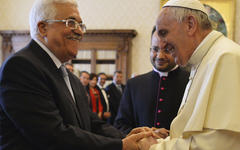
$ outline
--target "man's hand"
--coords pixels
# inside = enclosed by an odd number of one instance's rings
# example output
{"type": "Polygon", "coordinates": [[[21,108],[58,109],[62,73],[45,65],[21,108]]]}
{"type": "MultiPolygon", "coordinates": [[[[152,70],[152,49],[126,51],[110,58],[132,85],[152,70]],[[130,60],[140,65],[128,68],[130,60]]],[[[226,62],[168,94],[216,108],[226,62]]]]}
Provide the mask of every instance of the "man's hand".
{"type": "Polygon", "coordinates": [[[102,119],[102,112],[100,112],[97,114],[100,119],[102,119]]]}
{"type": "Polygon", "coordinates": [[[139,128],[135,128],[131,130],[131,131],[127,136],[127,137],[132,135],[135,134],[142,133],[140,132],[145,132],[152,131],[152,129],[148,127],[137,127],[139,128]]]}
{"type": "Polygon", "coordinates": [[[164,128],[157,128],[153,127],[152,129],[155,134],[156,132],[157,137],[154,138],[166,138],[169,134],[169,130],[168,130],[164,128]]]}
{"type": "Polygon", "coordinates": [[[149,138],[145,138],[141,140],[138,142],[139,150],[149,150],[150,146],[154,144],[157,144],[157,140],[156,139],[152,137],[147,137],[149,138]]]}
{"type": "Polygon", "coordinates": [[[111,113],[109,112],[104,112],[103,114],[103,118],[106,119],[110,118],[111,117],[111,113]]]}
{"type": "Polygon", "coordinates": [[[145,138],[149,138],[147,137],[153,136],[153,132],[151,131],[145,131],[143,132],[137,133],[133,133],[122,140],[123,146],[122,150],[139,150],[138,142],[142,139],[145,138]]]}

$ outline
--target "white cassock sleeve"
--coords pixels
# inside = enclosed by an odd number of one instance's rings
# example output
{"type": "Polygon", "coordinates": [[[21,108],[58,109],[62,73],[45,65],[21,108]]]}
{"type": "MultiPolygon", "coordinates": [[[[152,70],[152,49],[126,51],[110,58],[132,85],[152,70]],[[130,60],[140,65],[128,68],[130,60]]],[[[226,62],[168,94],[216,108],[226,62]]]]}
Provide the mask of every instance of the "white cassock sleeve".
{"type": "Polygon", "coordinates": [[[176,138],[170,139],[169,137],[165,139],[159,139],[157,144],[152,145],[149,150],[240,150],[240,133],[233,132],[231,131],[221,130],[217,130],[205,129],[204,131],[200,132],[195,132],[191,133],[192,135],[185,139],[183,138],[176,138]]]}

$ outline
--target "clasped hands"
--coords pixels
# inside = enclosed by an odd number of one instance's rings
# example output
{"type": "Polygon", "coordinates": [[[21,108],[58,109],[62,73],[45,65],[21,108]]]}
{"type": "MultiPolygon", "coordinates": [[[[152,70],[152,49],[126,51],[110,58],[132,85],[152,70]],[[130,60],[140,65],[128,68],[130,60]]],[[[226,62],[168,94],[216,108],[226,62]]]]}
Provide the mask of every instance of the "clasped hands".
{"type": "Polygon", "coordinates": [[[134,129],[121,141],[123,142],[123,146],[122,150],[148,150],[151,145],[157,143],[157,140],[155,139],[161,138],[165,138],[168,136],[169,132],[167,129],[163,128],[158,128],[160,129],[155,128],[143,127],[139,127],[134,129]]]}

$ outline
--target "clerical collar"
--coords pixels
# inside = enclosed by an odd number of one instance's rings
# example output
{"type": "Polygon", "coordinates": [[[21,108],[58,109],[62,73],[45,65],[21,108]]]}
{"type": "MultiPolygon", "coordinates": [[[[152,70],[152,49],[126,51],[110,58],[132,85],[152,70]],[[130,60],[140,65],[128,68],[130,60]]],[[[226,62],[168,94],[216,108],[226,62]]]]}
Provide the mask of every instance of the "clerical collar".
{"type": "Polygon", "coordinates": [[[58,69],[59,68],[60,68],[62,64],[58,58],[44,45],[41,41],[36,38],[34,39],[33,39],[44,51],[48,54],[58,69]]]}
{"type": "Polygon", "coordinates": [[[218,38],[220,38],[223,34],[217,31],[214,31],[214,30],[208,34],[199,45],[195,50],[189,60],[187,65],[190,65],[192,67],[196,67],[201,62],[203,58],[207,53],[210,48],[218,38]]]}
{"type": "Polygon", "coordinates": [[[169,72],[173,71],[177,69],[178,67],[178,65],[177,65],[174,67],[168,72],[162,72],[158,70],[154,67],[153,68],[154,71],[159,74],[160,77],[165,76],[167,77],[169,72]]]}

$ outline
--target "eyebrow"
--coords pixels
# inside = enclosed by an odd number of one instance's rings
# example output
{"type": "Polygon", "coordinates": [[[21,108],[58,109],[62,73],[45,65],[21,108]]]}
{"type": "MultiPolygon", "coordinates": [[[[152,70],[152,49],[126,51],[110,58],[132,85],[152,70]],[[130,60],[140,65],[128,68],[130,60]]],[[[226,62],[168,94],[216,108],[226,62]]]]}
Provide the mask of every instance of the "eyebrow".
{"type": "MultiPolygon", "coordinates": [[[[77,19],[75,17],[71,16],[65,19],[72,19],[77,21],[77,19]]],[[[82,20],[80,20],[79,23],[82,23],[82,20]]]]}
{"type": "Polygon", "coordinates": [[[157,31],[157,34],[162,37],[164,37],[168,32],[169,31],[165,29],[161,29],[157,31]]]}

